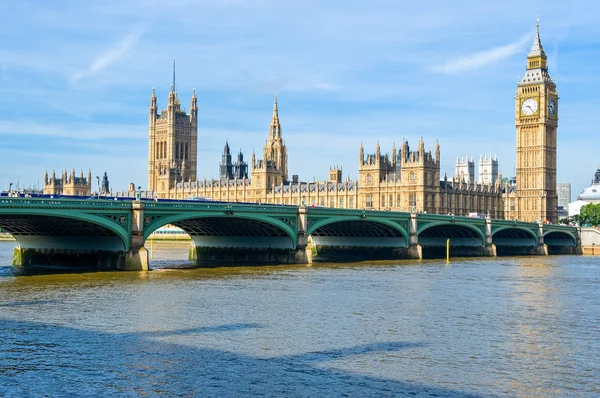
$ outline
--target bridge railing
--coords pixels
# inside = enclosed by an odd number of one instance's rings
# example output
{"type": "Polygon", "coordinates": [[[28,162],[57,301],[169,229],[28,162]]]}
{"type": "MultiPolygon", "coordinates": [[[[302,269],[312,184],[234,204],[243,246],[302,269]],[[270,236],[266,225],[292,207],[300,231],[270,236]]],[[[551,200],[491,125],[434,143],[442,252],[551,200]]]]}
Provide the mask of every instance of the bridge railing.
{"type": "Polygon", "coordinates": [[[130,201],[120,201],[96,199],[84,200],[86,199],[72,199],[38,198],[0,198],[0,208],[32,208],[41,207],[48,208],[48,206],[52,206],[53,208],[72,209],[107,209],[116,210],[131,209],[132,206],[130,201]]]}
{"type": "Polygon", "coordinates": [[[228,203],[222,203],[200,202],[187,201],[185,202],[144,202],[144,210],[158,210],[162,211],[177,210],[204,211],[224,211],[257,212],[263,213],[267,212],[272,213],[289,214],[297,212],[298,207],[296,206],[259,205],[228,203]]]}

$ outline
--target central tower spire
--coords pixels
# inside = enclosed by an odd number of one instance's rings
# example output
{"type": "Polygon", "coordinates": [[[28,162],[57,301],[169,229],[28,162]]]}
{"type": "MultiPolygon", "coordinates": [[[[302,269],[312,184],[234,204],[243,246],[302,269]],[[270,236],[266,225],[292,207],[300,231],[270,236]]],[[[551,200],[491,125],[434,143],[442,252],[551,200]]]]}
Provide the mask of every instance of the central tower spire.
{"type": "Polygon", "coordinates": [[[540,37],[539,22],[539,15],[536,19],[536,32],[532,46],[527,56],[528,62],[527,66],[527,70],[535,69],[539,68],[547,70],[547,57],[543,48],[540,37]]]}
{"type": "Polygon", "coordinates": [[[172,86],[172,90],[175,91],[176,91],[176,60],[177,59],[173,58],[173,69],[172,86]]]}
{"type": "Polygon", "coordinates": [[[277,137],[281,138],[281,131],[278,113],[277,95],[275,92],[274,96],[274,100],[273,113],[271,124],[271,137],[274,139],[278,138],[277,137]]]}

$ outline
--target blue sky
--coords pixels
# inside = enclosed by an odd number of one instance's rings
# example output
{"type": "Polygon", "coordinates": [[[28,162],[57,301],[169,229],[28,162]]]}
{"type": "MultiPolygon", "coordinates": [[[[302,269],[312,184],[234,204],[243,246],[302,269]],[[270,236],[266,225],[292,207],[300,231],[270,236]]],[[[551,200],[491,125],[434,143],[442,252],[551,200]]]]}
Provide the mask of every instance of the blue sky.
{"type": "Polygon", "coordinates": [[[156,87],[160,107],[165,106],[171,77],[172,59],[177,57],[177,87],[182,103],[188,109],[193,87],[199,97],[198,177],[217,178],[220,154],[227,138],[233,150],[242,149],[248,161],[253,148],[260,158],[271,118],[273,93],[277,91],[283,134],[288,147],[290,174],[299,174],[301,180],[326,179],[331,165],[343,165],[344,174],[356,179],[359,144],[363,142],[366,152],[374,152],[378,140],[386,153],[405,136],[414,147],[422,135],[427,149],[440,139],[443,174],[453,175],[456,156],[496,153],[504,176],[514,175],[515,153],[514,103],[517,79],[524,74],[527,53],[534,38],[536,14],[540,16],[542,41],[559,91],[558,182],[572,182],[573,198],[588,185],[600,161],[599,151],[600,33],[600,3],[589,1],[445,1],[411,2],[375,0],[367,1],[198,0],[144,1],[105,0],[101,2],[26,0],[0,2],[0,94],[0,184],[19,181],[21,188],[39,184],[46,169],[92,170],[94,176],[107,171],[113,188],[124,189],[130,181],[145,187],[147,180],[148,105],[152,87],[156,87]]]}

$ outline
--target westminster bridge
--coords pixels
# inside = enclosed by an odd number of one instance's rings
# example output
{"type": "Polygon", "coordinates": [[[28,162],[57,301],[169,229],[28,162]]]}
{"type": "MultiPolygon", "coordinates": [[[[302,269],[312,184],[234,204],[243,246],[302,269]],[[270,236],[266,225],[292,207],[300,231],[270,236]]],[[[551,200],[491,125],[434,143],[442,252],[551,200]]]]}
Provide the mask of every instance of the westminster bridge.
{"type": "Polygon", "coordinates": [[[313,254],[326,259],[347,259],[446,258],[446,240],[450,239],[450,256],[471,256],[573,254],[580,252],[580,232],[575,227],[483,218],[385,211],[210,202],[40,198],[1,198],[0,203],[0,226],[17,240],[13,265],[67,265],[93,267],[99,269],[148,270],[148,253],[144,245],[149,234],[170,223],[186,231],[192,239],[189,258],[198,264],[287,263],[311,263],[313,254]]]}

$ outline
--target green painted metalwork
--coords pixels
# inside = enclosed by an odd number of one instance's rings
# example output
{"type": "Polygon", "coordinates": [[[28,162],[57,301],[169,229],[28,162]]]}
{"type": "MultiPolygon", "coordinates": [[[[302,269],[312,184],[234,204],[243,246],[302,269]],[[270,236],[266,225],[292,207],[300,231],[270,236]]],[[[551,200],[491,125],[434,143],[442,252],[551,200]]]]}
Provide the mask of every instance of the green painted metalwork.
{"type": "Polygon", "coordinates": [[[577,244],[577,228],[568,226],[557,225],[543,224],[542,235],[545,236],[549,234],[549,233],[556,232],[564,234],[569,236],[573,241],[576,246],[577,244]]]}
{"type": "Polygon", "coordinates": [[[365,222],[372,222],[388,226],[399,232],[404,238],[408,246],[409,242],[409,236],[408,227],[410,220],[410,213],[400,212],[347,209],[322,208],[307,208],[307,229],[306,234],[310,235],[319,228],[331,224],[344,221],[354,221],[361,220],[365,222]]]}
{"type": "Polygon", "coordinates": [[[14,215],[31,216],[34,223],[34,217],[39,216],[57,217],[82,221],[101,226],[112,232],[122,240],[124,246],[124,250],[128,250],[130,245],[131,221],[131,202],[99,200],[57,199],[33,198],[2,198],[0,202],[0,220],[2,215],[14,215]]]}
{"type": "Polygon", "coordinates": [[[483,246],[485,246],[486,241],[485,224],[486,223],[485,219],[480,218],[476,218],[456,216],[439,215],[429,214],[418,214],[417,219],[417,235],[421,234],[425,230],[438,226],[454,226],[463,227],[468,229],[474,231],[481,240],[483,246]]]}
{"type": "MultiPolygon", "coordinates": [[[[293,246],[297,247],[298,237],[299,207],[295,206],[287,206],[200,202],[149,202],[143,201],[143,218],[144,239],[161,226],[182,221],[205,218],[222,218],[231,217],[265,223],[280,230],[292,240],[293,246]]],[[[81,221],[103,227],[122,239],[125,250],[129,250],[133,212],[132,201],[118,201],[97,199],[29,198],[0,198],[0,221],[3,214],[8,215],[30,216],[33,220],[38,216],[58,217],[81,221]]],[[[307,222],[307,236],[324,226],[338,222],[351,221],[373,222],[392,228],[404,237],[408,245],[411,213],[354,209],[341,209],[318,207],[305,207],[307,222]]],[[[418,213],[416,217],[417,221],[417,234],[436,226],[453,226],[469,229],[477,234],[485,246],[486,228],[486,219],[418,213]]],[[[491,231],[492,235],[504,230],[513,229],[524,231],[538,242],[539,224],[518,221],[494,219],[491,223],[491,231]]],[[[578,241],[578,228],[558,225],[542,225],[542,234],[545,236],[554,231],[570,237],[576,245],[578,241]]]]}
{"type": "Polygon", "coordinates": [[[530,231],[537,237],[539,227],[539,223],[531,223],[513,220],[493,220],[492,225],[491,231],[492,235],[493,235],[500,230],[511,228],[530,231]]]}
{"type": "Polygon", "coordinates": [[[145,203],[144,214],[144,241],[153,232],[162,226],[192,219],[211,218],[225,218],[232,217],[263,222],[275,226],[285,232],[290,238],[295,249],[297,242],[297,233],[296,228],[298,220],[297,207],[286,207],[237,204],[179,203],[159,203],[145,203]]]}
{"type": "MultiPolygon", "coordinates": [[[[324,218],[310,224],[307,230],[307,235],[311,235],[315,231],[321,227],[335,223],[346,221],[357,221],[357,217],[355,216],[353,217],[348,217],[324,218]]],[[[381,218],[378,219],[374,218],[365,219],[359,218],[358,220],[365,223],[370,222],[385,225],[390,227],[399,232],[403,236],[405,240],[407,245],[409,244],[409,235],[407,231],[403,229],[401,225],[394,221],[381,218]]]]}
{"type": "Polygon", "coordinates": [[[530,235],[534,240],[536,245],[540,244],[539,243],[539,240],[537,232],[537,225],[535,229],[533,228],[535,227],[512,226],[512,225],[507,226],[507,225],[500,226],[496,227],[492,227],[492,236],[501,231],[510,229],[523,231],[530,235]]]}

